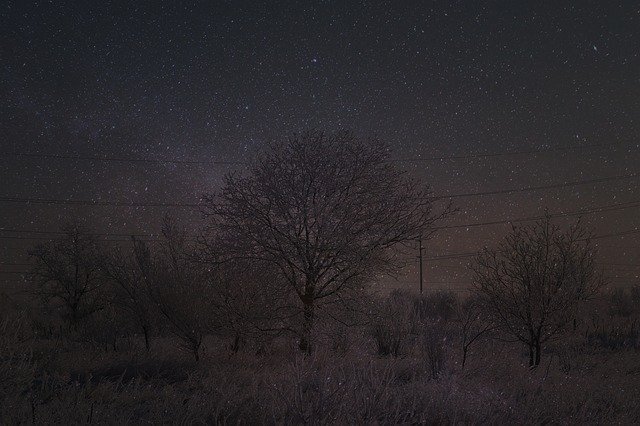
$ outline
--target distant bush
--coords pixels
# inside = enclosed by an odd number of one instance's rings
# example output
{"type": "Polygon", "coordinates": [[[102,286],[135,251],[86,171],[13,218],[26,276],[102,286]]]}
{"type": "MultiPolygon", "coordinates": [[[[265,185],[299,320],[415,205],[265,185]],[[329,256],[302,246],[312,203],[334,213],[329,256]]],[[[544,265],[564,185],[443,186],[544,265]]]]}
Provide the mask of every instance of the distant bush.
{"type": "Polygon", "coordinates": [[[586,339],[588,344],[592,346],[613,350],[622,349],[640,349],[640,330],[638,326],[638,322],[634,319],[627,319],[623,321],[603,321],[586,331],[586,339]]]}
{"type": "Polygon", "coordinates": [[[390,295],[388,299],[381,301],[379,305],[373,321],[372,330],[372,335],[376,344],[378,355],[398,357],[403,349],[403,344],[407,342],[415,325],[412,321],[412,317],[414,301],[407,293],[395,291],[390,295]]]}
{"type": "Polygon", "coordinates": [[[454,293],[445,291],[438,291],[433,293],[429,293],[419,296],[414,296],[414,312],[416,320],[424,324],[435,320],[447,322],[454,318],[458,299],[454,293]]]}
{"type": "Polygon", "coordinates": [[[632,295],[630,294],[622,288],[616,288],[607,295],[609,303],[609,315],[614,316],[628,318],[640,308],[636,305],[637,301],[633,299],[632,295]]]}
{"type": "Polygon", "coordinates": [[[447,335],[444,327],[444,323],[438,322],[425,326],[422,338],[423,353],[425,358],[426,364],[432,379],[438,379],[445,365],[445,354],[447,342],[447,335]]]}

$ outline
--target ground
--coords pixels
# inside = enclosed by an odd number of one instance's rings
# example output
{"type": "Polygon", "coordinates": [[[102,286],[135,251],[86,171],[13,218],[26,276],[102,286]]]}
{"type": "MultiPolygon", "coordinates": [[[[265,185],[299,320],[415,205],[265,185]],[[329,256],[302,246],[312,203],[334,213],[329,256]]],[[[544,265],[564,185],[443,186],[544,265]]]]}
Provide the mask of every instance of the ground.
{"type": "Polygon", "coordinates": [[[467,365],[462,369],[459,362],[460,352],[455,339],[445,342],[442,362],[435,375],[430,361],[419,344],[407,341],[399,357],[382,357],[377,354],[374,341],[366,329],[352,329],[347,344],[339,347],[322,340],[311,356],[298,353],[292,339],[275,340],[257,356],[255,346],[248,344],[238,354],[232,354],[226,341],[208,337],[202,358],[198,363],[176,348],[174,340],[167,338],[155,338],[150,354],[145,352],[139,337],[133,337],[122,342],[118,351],[60,339],[29,339],[20,333],[20,320],[7,319],[3,323],[0,423],[200,423],[331,423],[354,424],[424,423],[435,424],[468,423],[536,424],[545,423],[591,424],[614,423],[630,424],[640,422],[640,353],[633,349],[612,350],[582,346],[569,352],[557,344],[548,346],[540,368],[529,370],[525,352],[518,345],[489,341],[472,348],[467,365]]]}

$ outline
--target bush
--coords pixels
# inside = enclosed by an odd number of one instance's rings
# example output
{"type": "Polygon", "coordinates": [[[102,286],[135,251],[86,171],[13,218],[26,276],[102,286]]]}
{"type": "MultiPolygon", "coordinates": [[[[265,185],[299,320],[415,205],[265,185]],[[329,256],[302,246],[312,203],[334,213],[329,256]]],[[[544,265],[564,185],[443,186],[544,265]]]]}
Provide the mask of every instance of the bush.
{"type": "Polygon", "coordinates": [[[444,328],[444,324],[440,323],[435,323],[425,327],[424,333],[422,337],[423,352],[428,370],[430,373],[432,379],[438,379],[445,365],[445,354],[447,338],[444,328]]]}
{"type": "Polygon", "coordinates": [[[627,320],[621,321],[610,321],[606,324],[603,322],[599,325],[587,331],[586,338],[589,345],[612,350],[623,349],[640,349],[640,332],[636,320],[627,320]]]}
{"type": "Polygon", "coordinates": [[[398,357],[401,353],[403,344],[408,340],[415,326],[412,315],[412,308],[413,300],[408,297],[406,293],[395,292],[390,295],[389,299],[382,301],[377,308],[372,327],[372,335],[376,344],[378,355],[398,357]]]}
{"type": "Polygon", "coordinates": [[[617,288],[612,291],[608,296],[609,306],[609,315],[627,318],[631,316],[637,308],[634,304],[634,300],[632,299],[632,295],[627,293],[623,288],[617,288]]]}
{"type": "Polygon", "coordinates": [[[418,322],[425,323],[439,321],[448,322],[455,316],[456,306],[458,302],[456,295],[454,293],[445,291],[437,291],[439,292],[429,293],[414,298],[414,313],[418,322]]]}
{"type": "Polygon", "coordinates": [[[30,345],[31,338],[24,319],[19,317],[11,316],[0,317],[0,424],[10,424],[13,411],[22,404],[36,374],[36,367],[30,345]]]}

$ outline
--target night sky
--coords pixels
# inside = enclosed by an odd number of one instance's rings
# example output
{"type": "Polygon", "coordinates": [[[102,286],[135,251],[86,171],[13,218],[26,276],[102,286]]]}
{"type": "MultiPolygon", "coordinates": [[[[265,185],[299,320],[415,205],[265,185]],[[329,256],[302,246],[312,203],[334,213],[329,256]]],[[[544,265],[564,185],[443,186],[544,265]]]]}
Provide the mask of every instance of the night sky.
{"type": "MultiPolygon", "coordinates": [[[[157,233],[163,213],[170,212],[195,232],[201,215],[191,206],[126,206],[109,204],[195,204],[203,192],[216,190],[226,172],[243,169],[243,165],[266,141],[311,128],[327,130],[350,129],[362,136],[376,136],[390,142],[399,165],[430,184],[437,195],[503,191],[499,194],[461,196],[452,199],[460,211],[443,225],[469,224],[532,217],[544,213],[592,211],[583,218],[600,235],[621,234],[598,239],[603,266],[616,286],[637,283],[640,270],[638,163],[640,159],[640,4],[636,1],[317,1],[229,1],[173,2],[120,1],[3,1],[0,10],[0,92],[0,251],[0,283],[19,281],[27,247],[50,235],[31,232],[57,232],[62,222],[76,215],[105,234],[157,233]],[[546,189],[508,192],[504,190],[553,185],[546,189]],[[108,205],[87,205],[84,200],[108,205]]],[[[441,230],[425,247],[426,288],[464,289],[468,284],[467,257],[429,259],[451,253],[468,253],[493,244],[510,229],[508,223],[441,230]]],[[[417,288],[415,268],[409,268],[391,286],[417,288]]]]}

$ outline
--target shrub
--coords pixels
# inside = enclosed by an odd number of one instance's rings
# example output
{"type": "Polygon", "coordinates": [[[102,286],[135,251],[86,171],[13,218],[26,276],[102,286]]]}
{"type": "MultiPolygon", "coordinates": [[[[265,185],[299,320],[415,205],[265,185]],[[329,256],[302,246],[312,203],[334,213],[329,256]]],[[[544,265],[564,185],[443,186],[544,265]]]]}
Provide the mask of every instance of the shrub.
{"type": "Polygon", "coordinates": [[[22,404],[36,373],[36,367],[30,346],[30,339],[25,320],[19,317],[11,316],[0,317],[0,424],[11,424],[12,411],[16,410],[22,404]]]}
{"type": "Polygon", "coordinates": [[[609,308],[609,312],[610,316],[615,316],[627,318],[631,316],[636,308],[634,305],[634,301],[631,296],[633,295],[627,293],[623,288],[615,288],[608,296],[609,308]]]}
{"type": "Polygon", "coordinates": [[[408,339],[412,330],[414,324],[412,320],[412,301],[405,293],[395,292],[388,299],[380,303],[373,321],[372,330],[372,335],[375,341],[378,355],[398,357],[401,352],[403,343],[408,339]]]}
{"type": "Polygon", "coordinates": [[[447,338],[444,328],[444,324],[440,323],[435,323],[425,327],[422,339],[423,352],[427,367],[430,373],[432,379],[438,379],[444,367],[445,361],[445,353],[447,338]]]}
{"type": "Polygon", "coordinates": [[[586,335],[587,343],[590,345],[612,350],[623,349],[640,349],[640,332],[636,320],[627,320],[623,321],[609,321],[606,325],[604,321],[599,325],[587,331],[586,335]]]}

